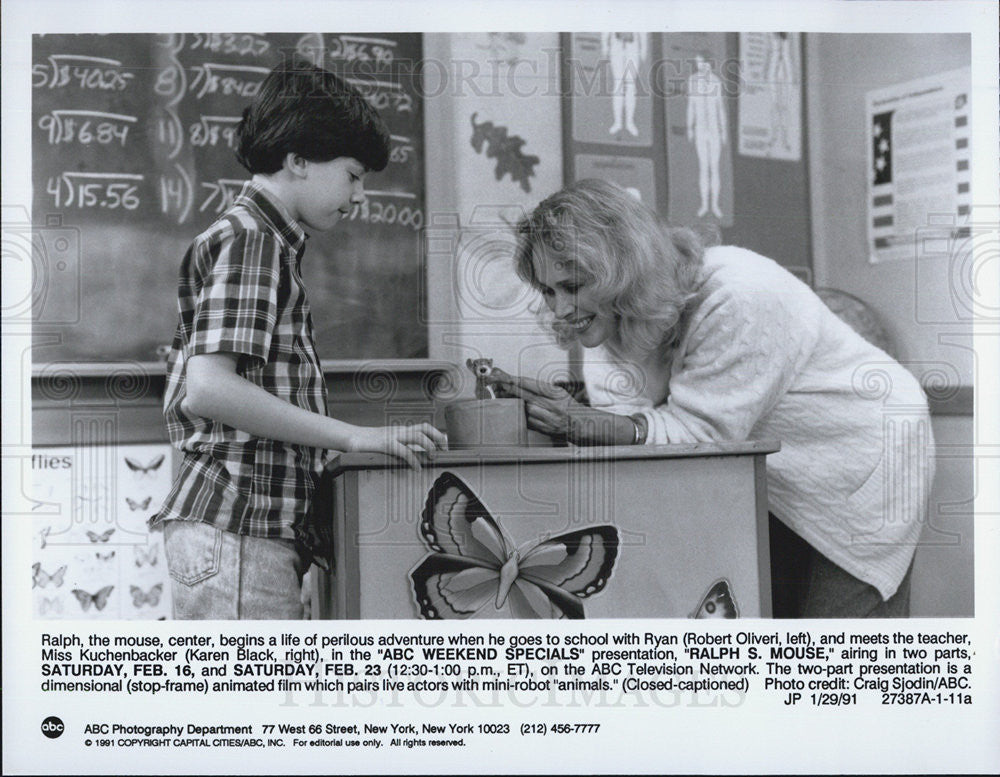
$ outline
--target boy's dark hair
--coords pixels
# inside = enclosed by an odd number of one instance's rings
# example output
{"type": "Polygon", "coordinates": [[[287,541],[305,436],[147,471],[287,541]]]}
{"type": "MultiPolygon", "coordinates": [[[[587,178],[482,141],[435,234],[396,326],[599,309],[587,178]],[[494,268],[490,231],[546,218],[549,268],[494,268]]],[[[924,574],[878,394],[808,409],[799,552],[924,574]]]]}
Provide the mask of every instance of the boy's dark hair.
{"type": "Polygon", "coordinates": [[[252,103],[244,111],[238,130],[237,159],[252,174],[271,174],[280,170],[287,153],[295,153],[310,161],[327,161],[340,157],[354,157],[369,170],[380,171],[388,164],[390,135],[385,122],[355,87],[332,73],[297,58],[290,63],[282,63],[269,73],[252,103]]]}

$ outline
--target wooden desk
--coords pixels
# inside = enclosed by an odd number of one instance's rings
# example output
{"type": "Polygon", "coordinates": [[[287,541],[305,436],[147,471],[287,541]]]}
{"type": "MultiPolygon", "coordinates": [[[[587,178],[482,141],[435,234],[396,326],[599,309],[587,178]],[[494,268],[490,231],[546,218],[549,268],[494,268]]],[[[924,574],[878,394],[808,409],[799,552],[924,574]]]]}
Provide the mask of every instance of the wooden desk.
{"type": "MultiPolygon", "coordinates": [[[[594,448],[520,448],[436,453],[420,473],[405,469],[381,454],[343,454],[329,465],[320,492],[333,524],[336,547],[336,574],[316,576],[312,615],[317,618],[421,618],[417,578],[432,550],[426,537],[428,517],[452,515],[459,524],[476,497],[506,536],[510,546],[529,552],[538,542],[583,530],[587,552],[600,551],[610,574],[599,591],[580,600],[586,618],[719,616],[727,610],[719,600],[699,611],[718,581],[725,581],[740,618],[770,616],[770,589],[765,456],[779,449],[777,442],[594,448]],[[602,530],[616,547],[595,548],[591,540],[602,530]],[[597,525],[610,525],[616,529],[597,530],[597,525]]],[[[512,617],[510,603],[498,610],[492,600],[476,617],[512,617]]],[[[486,571],[486,587],[499,585],[499,561],[486,571]]],[[[457,615],[440,601],[430,608],[432,614],[457,615]]],[[[522,557],[519,575],[532,574],[522,557]]],[[[581,575],[592,575],[599,560],[581,575]]]]}

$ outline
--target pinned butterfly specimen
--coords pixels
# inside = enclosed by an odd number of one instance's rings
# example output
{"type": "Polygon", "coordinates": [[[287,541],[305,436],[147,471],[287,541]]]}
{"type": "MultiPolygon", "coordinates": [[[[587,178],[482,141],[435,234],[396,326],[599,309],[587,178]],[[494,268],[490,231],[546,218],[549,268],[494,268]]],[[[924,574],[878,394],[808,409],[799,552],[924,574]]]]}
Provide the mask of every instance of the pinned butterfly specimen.
{"type": "Polygon", "coordinates": [[[136,567],[141,567],[145,565],[156,566],[158,561],[158,546],[154,545],[147,548],[143,548],[139,546],[134,546],[135,563],[136,567]]]}
{"type": "Polygon", "coordinates": [[[728,580],[721,579],[712,584],[696,611],[689,617],[701,619],[734,619],[739,617],[738,607],[732,595],[728,580]]]}
{"type": "MultiPolygon", "coordinates": [[[[36,499],[31,496],[27,496],[28,500],[32,503],[31,510],[33,512],[47,505],[59,508],[57,502],[52,502],[36,499]]],[[[53,485],[49,485],[46,496],[50,497],[53,495],[55,488],[53,485]]],[[[43,513],[48,513],[52,511],[47,510],[43,513]]]]}
{"type": "Polygon", "coordinates": [[[40,563],[37,562],[32,565],[33,574],[32,581],[32,588],[38,587],[45,588],[51,583],[53,587],[61,587],[64,581],[64,577],[67,567],[66,565],[60,566],[54,573],[49,574],[42,570],[40,563]]]}
{"type": "Polygon", "coordinates": [[[125,457],[126,466],[139,478],[148,476],[156,473],[165,460],[165,455],[161,454],[152,459],[148,464],[144,465],[129,457],[125,457]]]}
{"type": "Polygon", "coordinates": [[[86,531],[86,535],[91,543],[107,543],[115,529],[111,528],[99,534],[89,530],[86,531]]]}
{"type": "Polygon", "coordinates": [[[43,549],[45,548],[47,543],[47,539],[51,531],[51,526],[46,526],[39,532],[40,542],[40,548],[43,549]]]}
{"type": "Polygon", "coordinates": [[[130,591],[134,607],[138,608],[147,603],[152,607],[158,606],[161,596],[163,587],[163,583],[157,583],[150,588],[148,592],[143,592],[142,589],[134,585],[130,586],[130,591]]]}
{"type": "Polygon", "coordinates": [[[109,561],[115,557],[116,553],[115,551],[111,551],[106,553],[95,552],[95,556],[97,560],[102,561],[109,561]]]}
{"type": "Polygon", "coordinates": [[[76,495],[77,500],[83,503],[96,504],[104,500],[107,493],[107,486],[101,483],[101,489],[95,489],[92,494],[90,489],[85,485],[80,487],[81,493],[76,495]]]}
{"type": "Polygon", "coordinates": [[[126,501],[130,510],[134,512],[138,510],[145,511],[149,506],[151,502],[152,496],[147,496],[144,500],[140,501],[133,500],[130,498],[126,497],[126,501]]]}
{"type": "Polygon", "coordinates": [[[612,573],[619,549],[619,530],[608,524],[590,526],[518,548],[472,490],[453,473],[445,472],[436,479],[429,493],[420,524],[420,534],[431,551],[410,573],[414,597],[423,619],[508,618],[585,618],[582,600],[603,591],[612,573]]]}
{"type": "Polygon", "coordinates": [[[78,601],[82,610],[87,612],[92,604],[99,611],[104,609],[114,588],[114,585],[109,585],[92,594],[82,589],[74,589],[72,592],[78,601]]]}
{"type": "Polygon", "coordinates": [[[48,597],[42,597],[39,603],[39,609],[40,615],[46,615],[50,613],[61,614],[63,611],[63,606],[61,598],[57,597],[50,598],[48,597]]]}

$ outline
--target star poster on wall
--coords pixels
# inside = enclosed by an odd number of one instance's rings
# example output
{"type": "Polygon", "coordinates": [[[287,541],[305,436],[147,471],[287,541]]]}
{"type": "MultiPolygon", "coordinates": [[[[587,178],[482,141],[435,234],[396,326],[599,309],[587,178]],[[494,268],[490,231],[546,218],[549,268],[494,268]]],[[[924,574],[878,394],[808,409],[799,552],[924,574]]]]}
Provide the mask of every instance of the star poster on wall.
{"type": "Polygon", "coordinates": [[[866,94],[865,131],[869,258],[871,262],[914,260],[927,241],[946,241],[962,237],[962,229],[969,217],[971,184],[969,151],[970,69],[963,68],[874,90],[866,94]]]}
{"type": "Polygon", "coordinates": [[[892,111],[877,114],[873,117],[872,130],[873,185],[879,186],[892,183],[892,151],[891,142],[892,120],[892,111]]]}

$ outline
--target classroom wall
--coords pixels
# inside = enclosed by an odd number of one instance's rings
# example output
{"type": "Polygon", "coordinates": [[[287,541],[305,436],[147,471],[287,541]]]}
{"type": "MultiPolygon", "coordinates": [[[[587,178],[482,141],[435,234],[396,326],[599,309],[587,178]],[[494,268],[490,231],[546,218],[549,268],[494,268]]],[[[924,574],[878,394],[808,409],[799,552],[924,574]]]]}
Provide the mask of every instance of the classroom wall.
{"type": "Polygon", "coordinates": [[[944,362],[963,386],[973,383],[970,327],[953,305],[947,256],[922,256],[919,263],[904,261],[870,264],[866,244],[866,190],[868,129],[865,114],[865,93],[871,90],[969,65],[971,53],[969,36],[962,34],[893,35],[889,34],[812,34],[807,36],[808,117],[813,224],[814,270],[817,286],[832,286],[861,298],[877,311],[900,352],[918,374],[944,362]]]}
{"type": "MultiPolygon", "coordinates": [[[[426,186],[428,217],[427,254],[429,357],[464,364],[467,358],[488,357],[509,372],[548,378],[565,369],[567,357],[540,328],[530,305],[539,301],[514,275],[511,257],[513,241],[510,225],[563,184],[557,33],[472,33],[424,35],[425,70],[426,186]],[[522,157],[538,157],[523,185],[504,172],[506,162],[498,140],[503,136],[502,127],[508,139],[517,136],[525,141],[519,148],[522,157]],[[479,151],[472,144],[476,124],[483,136],[479,151]]],[[[463,383],[453,390],[465,396],[472,396],[472,375],[462,370],[463,383]]]]}
{"type": "Polygon", "coordinates": [[[948,258],[923,256],[919,260],[869,264],[866,243],[867,122],[865,115],[866,91],[970,65],[970,41],[967,35],[810,34],[806,41],[810,181],[813,221],[813,265],[816,285],[839,288],[863,300],[875,311],[896,346],[901,360],[919,377],[937,371],[955,385],[935,393],[954,395],[948,415],[935,415],[933,425],[937,446],[937,474],[930,498],[930,516],[915,557],[911,609],[915,616],[973,615],[973,401],[970,389],[976,377],[969,322],[963,316],[963,305],[956,306],[948,258]]]}

